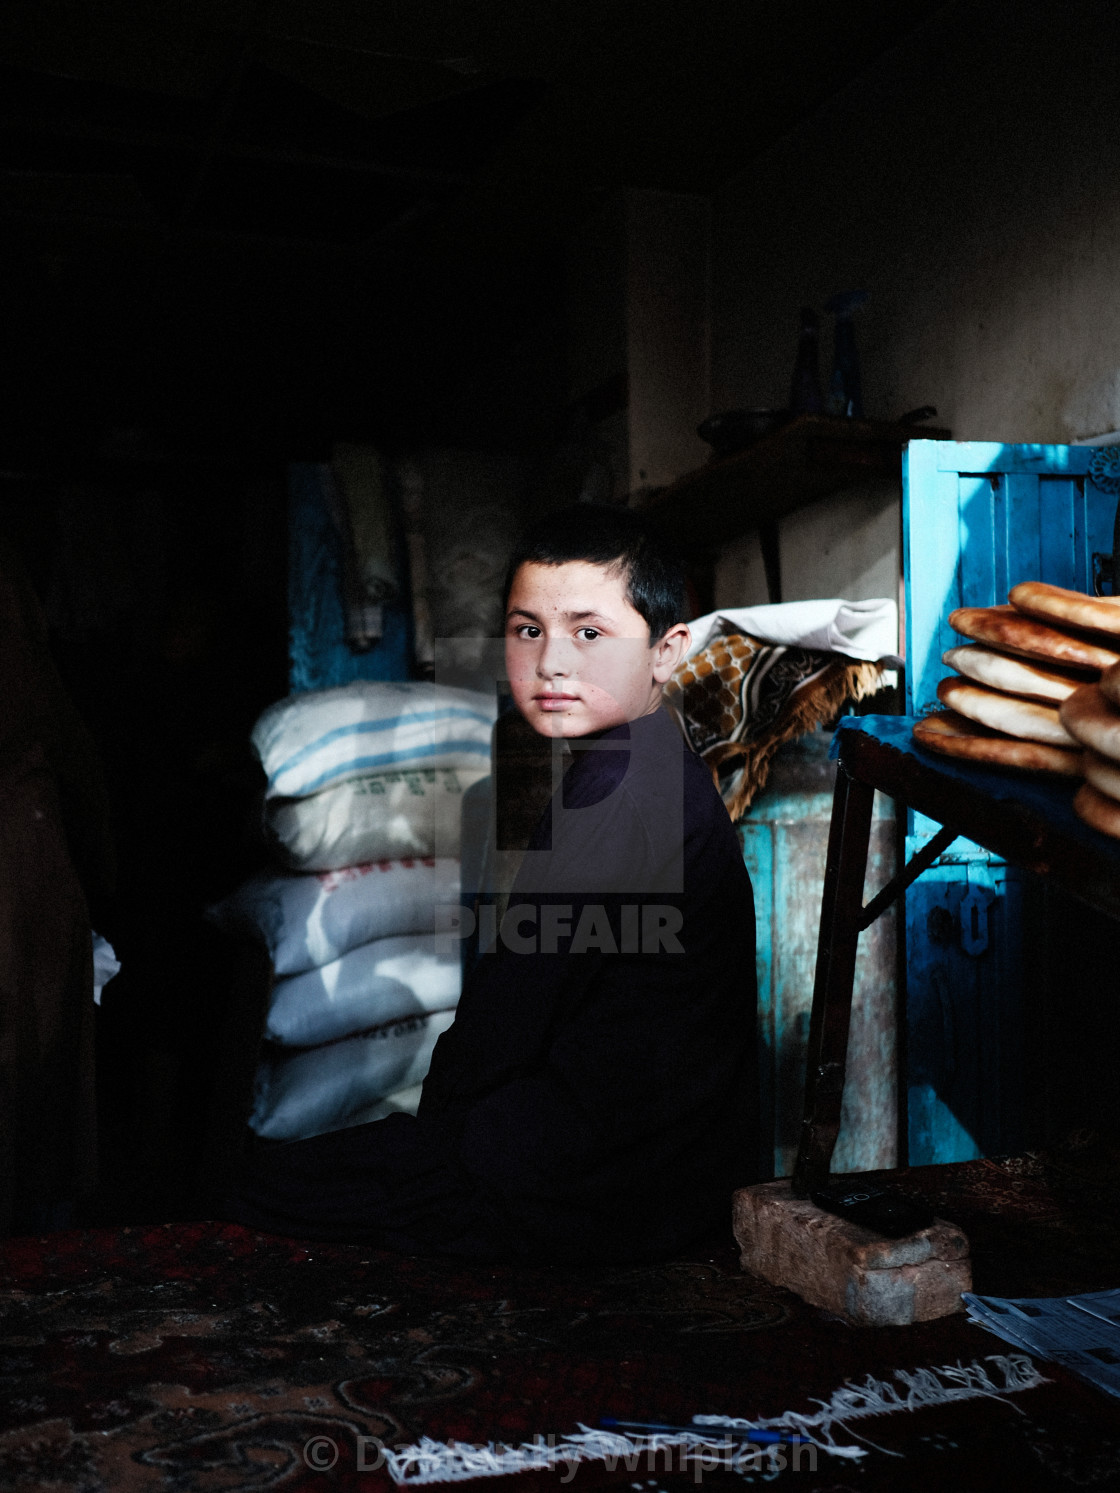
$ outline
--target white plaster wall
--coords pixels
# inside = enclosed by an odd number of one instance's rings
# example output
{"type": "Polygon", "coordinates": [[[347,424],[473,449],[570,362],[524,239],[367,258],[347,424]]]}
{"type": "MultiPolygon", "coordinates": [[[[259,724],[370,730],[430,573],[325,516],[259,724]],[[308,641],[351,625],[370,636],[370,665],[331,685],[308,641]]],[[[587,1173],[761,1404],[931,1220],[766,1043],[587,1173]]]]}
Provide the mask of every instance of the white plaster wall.
{"type": "MultiPolygon", "coordinates": [[[[999,0],[952,4],[717,194],[713,212],[713,409],[786,403],[801,304],[821,305],[835,289],[866,287],[873,297],[857,323],[867,415],[888,418],[930,403],[957,439],[1065,442],[1120,428],[1120,6],[1088,0],[1039,7],[999,0]]],[[[846,495],[784,520],[781,537],[783,596],[894,594],[888,583],[897,563],[897,501],[846,495]]],[[[720,564],[720,586],[758,587],[757,545],[749,537],[720,564]]],[[[828,323],[821,346],[823,379],[832,369],[828,323]]]]}
{"type": "Polygon", "coordinates": [[[1094,0],[1039,6],[997,0],[951,5],[717,195],[713,220],[713,400],[716,408],[786,402],[800,304],[821,304],[833,290],[859,286],[873,293],[859,325],[867,414],[888,417],[931,402],[959,439],[1066,442],[1120,426],[1120,7],[1094,0]]]}
{"type": "Polygon", "coordinates": [[[707,460],[711,449],[696,435],[696,426],[710,413],[709,342],[710,203],[703,197],[654,191],[633,191],[626,193],[628,269],[627,324],[630,422],[630,491],[666,485],[707,460]]]}
{"type": "Polygon", "coordinates": [[[709,320],[710,202],[706,197],[649,190],[618,191],[570,235],[566,245],[567,305],[567,354],[572,402],[615,377],[625,375],[628,403],[624,416],[596,433],[610,450],[617,488],[639,506],[646,492],[668,484],[707,460],[711,449],[697,437],[696,426],[711,412],[709,320]]]}
{"type": "Polygon", "coordinates": [[[765,569],[757,533],[749,533],[739,537],[724,547],[716,564],[714,578],[714,604],[716,608],[729,608],[765,604],[769,599],[765,569]]]}
{"type": "Polygon", "coordinates": [[[576,401],[627,368],[626,300],[627,296],[626,203],[624,193],[616,193],[598,211],[574,228],[564,246],[566,348],[569,380],[568,401],[576,401]]]}
{"type": "MultiPolygon", "coordinates": [[[[868,482],[788,515],[779,525],[779,551],[783,602],[838,596],[850,600],[898,597],[901,568],[900,500],[898,483],[882,479],[868,482]]],[[[720,554],[715,573],[715,606],[720,607],[749,606],[769,601],[764,564],[757,534],[749,533],[728,544],[720,554]]]]}
{"type": "Polygon", "coordinates": [[[788,516],[779,527],[779,547],[783,602],[838,595],[852,601],[897,596],[901,564],[899,494],[897,483],[882,481],[848,491],[824,503],[817,503],[788,516]]]}

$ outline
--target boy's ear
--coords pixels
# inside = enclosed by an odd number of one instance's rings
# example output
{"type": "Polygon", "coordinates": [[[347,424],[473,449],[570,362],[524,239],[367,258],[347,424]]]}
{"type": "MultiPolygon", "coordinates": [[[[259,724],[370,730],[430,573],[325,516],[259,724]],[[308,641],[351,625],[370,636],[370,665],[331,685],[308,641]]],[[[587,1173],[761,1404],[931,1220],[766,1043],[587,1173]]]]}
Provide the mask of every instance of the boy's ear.
{"type": "Polygon", "coordinates": [[[654,657],[653,675],[656,682],[663,685],[667,682],[676,668],[686,655],[691,643],[691,634],[687,624],[679,623],[671,627],[653,647],[654,657]]]}

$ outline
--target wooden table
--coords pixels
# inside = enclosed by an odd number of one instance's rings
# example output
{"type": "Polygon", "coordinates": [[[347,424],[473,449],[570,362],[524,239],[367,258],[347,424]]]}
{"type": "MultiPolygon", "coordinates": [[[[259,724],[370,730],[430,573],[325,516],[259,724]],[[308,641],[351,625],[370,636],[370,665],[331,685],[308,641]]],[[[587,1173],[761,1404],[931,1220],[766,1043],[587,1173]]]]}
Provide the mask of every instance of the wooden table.
{"type": "Polygon", "coordinates": [[[1105,914],[1120,920],[1120,844],[1081,823],[1070,807],[1078,783],[1065,779],[1049,779],[958,762],[926,751],[912,742],[912,717],[868,716],[844,718],[839,725],[833,748],[838,767],[828,845],[808,1050],[804,1115],[793,1183],[793,1195],[803,1197],[826,1184],[840,1123],[858,937],[960,834],[1017,865],[1044,876],[1105,914]],[[944,826],[866,907],[863,898],[874,791],[878,790],[944,826]]]}

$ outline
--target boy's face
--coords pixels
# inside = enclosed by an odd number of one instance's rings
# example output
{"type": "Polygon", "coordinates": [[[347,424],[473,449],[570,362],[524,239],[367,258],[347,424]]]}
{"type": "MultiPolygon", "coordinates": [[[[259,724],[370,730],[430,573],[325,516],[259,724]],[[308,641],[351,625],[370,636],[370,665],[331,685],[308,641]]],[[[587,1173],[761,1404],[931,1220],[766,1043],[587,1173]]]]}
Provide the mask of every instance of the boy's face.
{"type": "Polygon", "coordinates": [[[581,561],[554,565],[523,563],[514,576],[507,606],[505,641],[506,662],[514,703],[537,732],[550,737],[577,737],[615,726],[655,711],[661,703],[661,689],[684,654],[691,637],[686,626],[678,623],[651,647],[647,623],[628,601],[625,575],[621,570],[581,561]]]}

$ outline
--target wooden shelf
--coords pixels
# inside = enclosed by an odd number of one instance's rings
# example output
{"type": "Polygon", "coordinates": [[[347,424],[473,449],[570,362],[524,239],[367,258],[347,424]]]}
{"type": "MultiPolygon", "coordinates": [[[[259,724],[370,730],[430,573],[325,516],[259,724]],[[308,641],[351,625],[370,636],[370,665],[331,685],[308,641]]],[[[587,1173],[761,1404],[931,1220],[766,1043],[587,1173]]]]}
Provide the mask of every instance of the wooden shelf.
{"type": "Polygon", "coordinates": [[[694,470],[651,498],[641,511],[671,533],[679,544],[693,552],[715,548],[751,530],[758,529],[807,504],[845,488],[867,476],[899,474],[901,449],[912,439],[948,439],[952,433],[945,428],[804,414],[753,443],[742,451],[694,470]]]}

